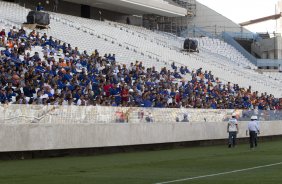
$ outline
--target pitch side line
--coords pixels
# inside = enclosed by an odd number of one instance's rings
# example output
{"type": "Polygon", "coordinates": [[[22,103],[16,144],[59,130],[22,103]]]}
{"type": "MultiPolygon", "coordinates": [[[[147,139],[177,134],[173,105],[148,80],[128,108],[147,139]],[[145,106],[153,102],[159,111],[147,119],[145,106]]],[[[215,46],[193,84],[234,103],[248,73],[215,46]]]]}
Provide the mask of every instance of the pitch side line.
{"type": "Polygon", "coordinates": [[[276,163],[267,165],[258,166],[244,169],[236,170],[225,172],[214,174],[205,175],[193,177],[180,179],[176,180],[162,182],[156,183],[154,184],[164,184],[180,182],[185,181],[191,180],[204,178],[216,176],[228,174],[240,172],[245,171],[257,169],[263,168],[270,167],[278,165],[281,165],[282,163],[282,162],[278,162],[280,163],[276,163]]]}

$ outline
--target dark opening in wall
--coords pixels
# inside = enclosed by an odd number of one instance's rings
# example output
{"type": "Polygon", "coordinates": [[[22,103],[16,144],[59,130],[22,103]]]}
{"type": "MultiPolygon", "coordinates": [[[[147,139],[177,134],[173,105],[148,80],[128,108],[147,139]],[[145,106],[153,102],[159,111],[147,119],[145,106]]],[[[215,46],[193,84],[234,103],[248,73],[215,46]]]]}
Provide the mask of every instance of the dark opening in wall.
{"type": "Polygon", "coordinates": [[[86,5],[81,5],[81,17],[86,18],[90,18],[91,14],[91,10],[90,6],[86,5]]]}

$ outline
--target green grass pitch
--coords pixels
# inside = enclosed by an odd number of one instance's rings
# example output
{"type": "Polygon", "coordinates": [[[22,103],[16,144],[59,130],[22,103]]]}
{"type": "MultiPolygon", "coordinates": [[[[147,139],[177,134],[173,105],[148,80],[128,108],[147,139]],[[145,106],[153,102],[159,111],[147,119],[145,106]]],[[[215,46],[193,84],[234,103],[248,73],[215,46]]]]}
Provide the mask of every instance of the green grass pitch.
{"type": "MultiPolygon", "coordinates": [[[[282,162],[282,141],[267,142],[261,143],[256,150],[250,150],[247,144],[238,145],[238,147],[229,149],[225,146],[214,146],[176,149],[171,150],[151,151],[132,153],[124,153],[85,157],[76,157],[54,158],[27,160],[5,161],[0,161],[0,184],[150,184],[199,176],[214,174],[231,171],[272,164],[282,162]]],[[[215,176],[174,183],[178,184],[227,184],[278,184],[282,183],[282,164],[274,166],[215,176]]]]}

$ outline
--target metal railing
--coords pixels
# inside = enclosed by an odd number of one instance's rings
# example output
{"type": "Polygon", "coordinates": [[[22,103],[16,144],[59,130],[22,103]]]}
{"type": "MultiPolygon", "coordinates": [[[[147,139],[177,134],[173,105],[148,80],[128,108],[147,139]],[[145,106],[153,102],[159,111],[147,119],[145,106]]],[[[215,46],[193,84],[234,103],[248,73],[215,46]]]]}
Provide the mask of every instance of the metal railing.
{"type": "Polygon", "coordinates": [[[255,65],[257,65],[257,59],[242,47],[239,43],[234,40],[232,36],[230,36],[227,32],[223,32],[222,35],[223,38],[225,42],[226,42],[231,45],[235,48],[246,57],[249,61],[255,65]]]}

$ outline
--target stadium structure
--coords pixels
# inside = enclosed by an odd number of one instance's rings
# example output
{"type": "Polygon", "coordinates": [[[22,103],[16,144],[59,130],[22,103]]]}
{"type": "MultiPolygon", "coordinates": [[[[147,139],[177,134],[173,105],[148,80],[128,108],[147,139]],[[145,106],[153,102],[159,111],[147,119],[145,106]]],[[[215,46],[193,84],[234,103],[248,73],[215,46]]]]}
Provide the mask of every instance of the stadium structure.
{"type": "MultiPolygon", "coordinates": [[[[54,1],[20,0],[18,1],[0,1],[0,28],[6,29],[2,35],[1,56],[1,95],[0,118],[1,126],[0,135],[1,139],[0,152],[11,153],[22,153],[30,157],[29,153],[35,151],[40,155],[45,150],[67,150],[91,148],[109,148],[127,146],[164,144],[169,143],[221,140],[226,141],[226,121],[234,112],[241,123],[241,127],[246,127],[248,119],[253,115],[257,115],[262,123],[262,137],[282,136],[281,114],[282,96],[282,59],[281,36],[276,33],[274,38],[268,35],[253,33],[206,6],[194,0],[73,0],[59,1],[54,9],[54,1]],[[47,29],[32,30],[25,26],[24,31],[20,28],[26,25],[28,12],[37,8],[39,2],[51,19],[47,29]],[[186,38],[193,40],[199,52],[191,52],[182,49],[186,38]],[[119,93],[115,86],[126,91],[119,93]],[[18,47],[24,49],[20,54],[18,47]],[[14,49],[18,50],[16,56],[14,49]]],[[[238,134],[238,138],[247,139],[243,131],[238,134]]]]}

